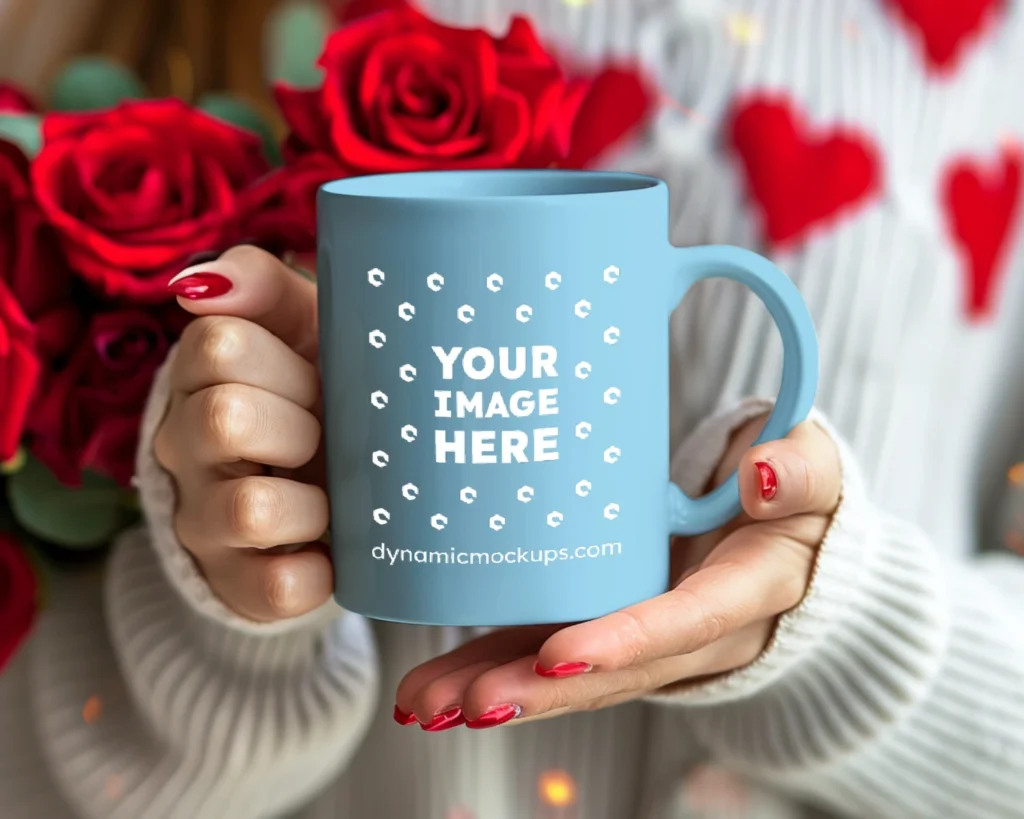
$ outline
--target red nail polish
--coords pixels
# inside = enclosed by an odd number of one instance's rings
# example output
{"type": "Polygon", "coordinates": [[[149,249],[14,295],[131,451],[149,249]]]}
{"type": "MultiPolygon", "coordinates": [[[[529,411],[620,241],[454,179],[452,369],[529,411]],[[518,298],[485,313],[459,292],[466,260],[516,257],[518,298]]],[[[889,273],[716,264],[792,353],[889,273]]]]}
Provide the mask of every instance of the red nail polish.
{"type": "Polygon", "coordinates": [[[401,725],[406,726],[410,725],[416,722],[416,717],[412,714],[408,714],[404,712],[396,705],[394,708],[393,717],[396,722],[401,725]]]}
{"type": "Polygon", "coordinates": [[[767,501],[771,500],[776,496],[778,488],[778,479],[775,471],[767,462],[757,462],[755,465],[759,473],[761,494],[762,498],[767,501]]]}
{"type": "Polygon", "coordinates": [[[424,731],[433,732],[437,732],[456,727],[465,723],[465,718],[460,707],[455,707],[442,712],[434,716],[430,723],[420,725],[424,731]]]}
{"type": "Polygon", "coordinates": [[[474,729],[482,729],[499,726],[516,718],[521,714],[522,710],[519,705],[509,704],[504,704],[490,709],[474,720],[467,720],[465,724],[467,728],[474,729]]]}
{"type": "Polygon", "coordinates": [[[168,291],[176,296],[192,300],[198,300],[219,297],[230,291],[233,286],[231,280],[219,274],[199,272],[188,276],[168,284],[168,291]]]}
{"type": "Polygon", "coordinates": [[[548,678],[563,678],[575,676],[588,672],[593,669],[591,664],[583,662],[568,662],[558,663],[550,668],[545,668],[538,661],[534,665],[534,670],[537,675],[548,678]]]}

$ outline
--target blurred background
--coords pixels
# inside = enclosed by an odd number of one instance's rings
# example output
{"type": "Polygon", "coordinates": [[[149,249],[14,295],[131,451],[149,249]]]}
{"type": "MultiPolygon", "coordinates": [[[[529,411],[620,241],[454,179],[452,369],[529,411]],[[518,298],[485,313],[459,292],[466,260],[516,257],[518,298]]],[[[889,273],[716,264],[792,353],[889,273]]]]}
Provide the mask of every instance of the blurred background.
{"type": "Polygon", "coordinates": [[[55,78],[70,59],[83,54],[105,58],[130,69],[144,83],[150,96],[174,96],[194,103],[211,94],[225,92],[252,105],[280,132],[284,129],[270,97],[268,80],[284,75],[295,81],[309,73],[330,20],[329,3],[315,0],[0,0],[0,78],[27,89],[48,108],[55,78]]]}

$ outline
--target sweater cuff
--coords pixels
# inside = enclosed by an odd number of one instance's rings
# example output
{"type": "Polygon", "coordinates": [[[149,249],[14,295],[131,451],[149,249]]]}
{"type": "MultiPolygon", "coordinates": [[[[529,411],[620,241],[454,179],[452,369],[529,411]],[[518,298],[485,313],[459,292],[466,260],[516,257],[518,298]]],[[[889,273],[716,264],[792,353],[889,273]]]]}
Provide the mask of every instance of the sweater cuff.
{"type": "MultiPolygon", "coordinates": [[[[780,617],[773,635],[763,654],[748,666],[694,686],[671,689],[653,694],[655,701],[695,707],[701,721],[738,714],[736,707],[721,709],[713,707],[744,700],[743,717],[748,728],[754,727],[750,721],[773,722],[783,718],[790,699],[798,700],[806,694],[805,684],[828,691],[847,677],[849,656],[843,656],[845,646],[859,662],[872,662],[881,672],[871,683],[891,692],[919,684],[931,676],[923,666],[936,663],[936,646],[945,632],[937,613],[944,609],[936,598],[941,587],[936,560],[925,539],[879,514],[869,499],[866,487],[852,452],[821,412],[813,411],[809,419],[830,435],[839,452],[842,474],[841,499],[818,552],[807,592],[800,605],[780,617]]],[[[771,410],[773,402],[754,398],[708,420],[680,448],[673,462],[673,478],[687,491],[699,493],[713,473],[733,432],[750,420],[771,410]]]]}
{"type": "Polygon", "coordinates": [[[222,625],[230,629],[253,635],[277,635],[303,629],[320,629],[344,612],[332,599],[315,610],[299,617],[267,623],[256,622],[243,617],[229,609],[214,593],[191,556],[177,538],[174,525],[177,497],[173,479],[157,462],[154,451],[154,439],[168,408],[171,395],[170,378],[178,348],[174,348],[157,374],[143,416],[133,484],[139,493],[141,506],[149,528],[150,538],[163,570],[171,585],[191,609],[205,619],[222,625]]]}

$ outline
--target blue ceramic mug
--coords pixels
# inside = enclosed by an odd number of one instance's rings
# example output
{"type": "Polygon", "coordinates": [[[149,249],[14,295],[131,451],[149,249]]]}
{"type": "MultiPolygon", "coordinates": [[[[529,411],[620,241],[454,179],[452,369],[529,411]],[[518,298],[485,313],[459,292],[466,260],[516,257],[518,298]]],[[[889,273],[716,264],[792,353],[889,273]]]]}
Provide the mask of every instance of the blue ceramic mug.
{"type": "Polygon", "coordinates": [[[439,172],[360,177],[328,183],[318,192],[319,310],[325,429],[337,602],[346,609],[379,619],[434,625],[518,625],[588,620],[667,591],[669,579],[669,535],[710,532],[740,511],[736,476],[703,499],[690,499],[669,481],[669,313],[697,280],[719,276],[746,284],[764,301],[781,331],[785,354],[780,396],[760,440],[782,437],[811,410],[817,379],[817,343],[812,321],[796,287],[774,265],[754,253],[731,247],[673,248],[666,239],[669,196],[663,181],[631,174],[549,171],[439,172]]]}

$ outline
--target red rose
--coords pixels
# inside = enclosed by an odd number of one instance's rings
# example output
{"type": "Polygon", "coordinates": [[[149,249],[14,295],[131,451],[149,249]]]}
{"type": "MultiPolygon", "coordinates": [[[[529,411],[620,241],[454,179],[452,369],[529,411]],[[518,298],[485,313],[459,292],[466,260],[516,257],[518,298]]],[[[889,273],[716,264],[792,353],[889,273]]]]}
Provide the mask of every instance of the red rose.
{"type": "Polygon", "coordinates": [[[32,177],[38,202],[59,233],[70,264],[80,275],[111,297],[126,296],[135,301],[167,300],[166,283],[197,252],[222,250],[238,239],[241,192],[269,170],[257,137],[173,100],[126,102],[115,109],[98,113],[48,115],[43,122],[44,146],[32,165],[32,177]]]}
{"type": "Polygon", "coordinates": [[[71,296],[71,277],[58,245],[57,237],[35,202],[29,183],[29,162],[20,149],[11,143],[0,140],[0,282],[6,283],[24,313],[36,326],[40,351],[46,359],[60,355],[65,349],[76,328],[78,317],[71,296]]]}
{"type": "Polygon", "coordinates": [[[0,533],[0,672],[4,668],[29,633],[35,617],[37,602],[37,585],[33,569],[22,548],[8,534],[0,533]]]}
{"type": "Polygon", "coordinates": [[[4,282],[0,279],[0,398],[0,461],[7,461],[15,455],[25,426],[30,405],[36,389],[41,367],[35,348],[35,331],[4,282]]]}
{"type": "Polygon", "coordinates": [[[29,423],[31,450],[65,484],[78,485],[83,469],[104,474],[127,486],[132,475],[141,415],[156,372],[189,317],[174,305],[144,310],[128,308],[97,313],[91,320],[73,355],[63,368],[46,376],[29,423]]]}
{"type": "MultiPolygon", "coordinates": [[[[647,88],[636,73],[609,67],[592,80],[569,79],[541,44],[526,18],[514,18],[507,34],[499,39],[480,29],[460,29],[438,24],[408,5],[390,0],[360,1],[357,19],[331,36],[319,61],[326,74],[322,87],[311,91],[276,87],[277,101],[292,130],[284,150],[292,172],[302,175],[307,186],[314,181],[306,163],[311,155],[319,157],[320,182],[344,176],[419,170],[546,167],[580,168],[590,163],[644,119],[652,104],[647,88]]],[[[302,190],[302,201],[309,202],[316,190],[302,190]]]]}
{"type": "Polygon", "coordinates": [[[8,83],[0,82],[0,114],[34,113],[39,109],[29,95],[17,87],[8,83]]]}
{"type": "Polygon", "coordinates": [[[531,24],[525,18],[515,17],[506,36],[497,39],[484,30],[454,28],[434,22],[412,7],[407,6],[362,17],[330,36],[319,62],[326,74],[322,88],[313,90],[276,89],[278,102],[293,131],[287,147],[291,158],[313,151],[332,155],[342,172],[358,174],[452,168],[545,167],[570,160],[576,120],[584,105],[599,105],[605,117],[615,123],[616,138],[638,123],[650,104],[643,85],[635,76],[631,87],[622,81],[609,85],[567,79],[551,55],[542,48],[531,24]],[[589,101],[596,88],[603,99],[589,101]]]}

